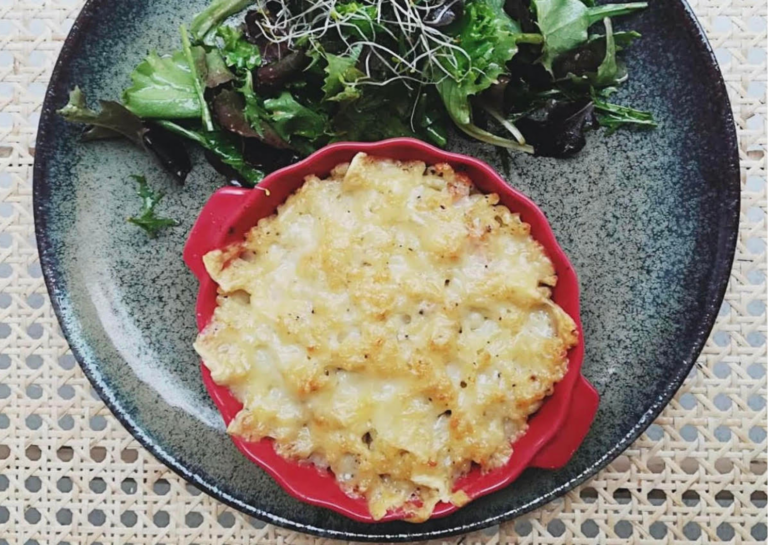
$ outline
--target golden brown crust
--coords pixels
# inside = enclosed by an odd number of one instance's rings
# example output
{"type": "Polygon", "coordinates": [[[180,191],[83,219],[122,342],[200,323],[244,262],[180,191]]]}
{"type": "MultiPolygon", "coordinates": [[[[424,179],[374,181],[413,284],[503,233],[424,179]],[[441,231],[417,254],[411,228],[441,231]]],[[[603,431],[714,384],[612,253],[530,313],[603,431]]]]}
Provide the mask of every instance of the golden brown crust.
{"type": "Polygon", "coordinates": [[[339,165],[327,181],[312,177],[271,217],[261,220],[242,243],[205,256],[206,268],[220,287],[219,304],[210,325],[199,336],[195,345],[218,384],[230,387],[245,406],[230,425],[228,432],[254,440],[270,436],[281,456],[324,461],[347,492],[366,496],[373,518],[381,518],[389,509],[403,507],[412,521],[426,520],[437,502],[467,503],[466,493],[452,491],[454,480],[476,463],[486,470],[505,464],[511,453],[511,443],[525,430],[527,416],[535,411],[567,369],[567,350],[577,343],[574,321],[549,298],[556,279],[554,268],[539,244],[529,237],[530,227],[498,202],[498,195],[479,195],[467,177],[456,173],[446,164],[401,163],[358,154],[349,165],[339,165]]]}

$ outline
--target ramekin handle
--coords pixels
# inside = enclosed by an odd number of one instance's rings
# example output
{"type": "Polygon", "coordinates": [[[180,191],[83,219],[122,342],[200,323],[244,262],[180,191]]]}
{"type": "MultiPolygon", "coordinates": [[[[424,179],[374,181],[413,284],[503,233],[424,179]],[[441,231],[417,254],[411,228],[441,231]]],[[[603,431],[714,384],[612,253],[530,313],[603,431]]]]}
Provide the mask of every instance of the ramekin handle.
{"type": "Polygon", "coordinates": [[[571,458],[583,441],[595,417],[599,402],[599,396],[596,389],[581,375],[574,386],[569,412],[564,423],[558,432],[536,455],[531,463],[531,467],[546,469],[557,469],[563,467],[571,458]]]}

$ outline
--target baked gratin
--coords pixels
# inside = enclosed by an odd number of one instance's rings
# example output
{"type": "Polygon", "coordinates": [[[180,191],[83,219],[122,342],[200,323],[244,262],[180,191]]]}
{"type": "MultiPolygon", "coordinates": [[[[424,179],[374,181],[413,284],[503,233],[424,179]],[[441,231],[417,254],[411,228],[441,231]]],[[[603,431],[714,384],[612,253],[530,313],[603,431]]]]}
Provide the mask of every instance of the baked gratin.
{"type": "Polygon", "coordinates": [[[567,371],[567,351],[577,343],[576,323],[550,299],[557,278],[551,261],[530,234],[530,227],[500,203],[497,194],[479,194],[469,179],[446,164],[433,165],[376,158],[360,153],[348,164],[338,165],[326,180],[311,176],[273,215],[258,222],[241,243],[208,253],[203,260],[209,273],[219,286],[218,307],[194,344],[217,384],[227,386],[244,405],[228,428],[229,433],[254,441],[270,437],[279,455],[332,470],[338,483],[349,494],[366,498],[372,517],[380,520],[389,510],[402,509],[413,522],[427,519],[438,502],[467,503],[467,495],[454,489],[454,482],[475,464],[488,471],[507,463],[515,440],[526,430],[526,421],[567,371]]]}

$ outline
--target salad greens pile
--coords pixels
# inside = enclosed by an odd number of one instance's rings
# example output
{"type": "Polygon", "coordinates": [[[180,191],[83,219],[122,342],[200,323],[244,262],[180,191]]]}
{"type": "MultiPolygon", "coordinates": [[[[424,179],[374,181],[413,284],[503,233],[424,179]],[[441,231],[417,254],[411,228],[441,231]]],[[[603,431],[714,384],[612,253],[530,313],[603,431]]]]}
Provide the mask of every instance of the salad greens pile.
{"type": "MultiPolygon", "coordinates": [[[[120,102],[102,101],[100,110],[91,110],[77,87],[59,113],[68,121],[87,124],[84,140],[123,137],[152,153],[181,182],[192,168],[183,141],[196,142],[216,169],[242,185],[254,186],[268,173],[335,141],[368,141],[407,135],[444,147],[451,124],[472,138],[498,146],[543,156],[568,157],[585,147],[585,131],[603,126],[612,132],[626,125],[654,127],[652,114],[611,103],[610,96],[629,74],[618,54],[640,36],[634,31],[614,31],[612,19],[645,9],[646,2],[595,5],[592,0],[215,0],[187,27],[181,26],[179,49],[162,57],[152,51],[135,69],[120,102]]],[[[153,198],[144,195],[146,214],[153,215],[153,198]]]]}

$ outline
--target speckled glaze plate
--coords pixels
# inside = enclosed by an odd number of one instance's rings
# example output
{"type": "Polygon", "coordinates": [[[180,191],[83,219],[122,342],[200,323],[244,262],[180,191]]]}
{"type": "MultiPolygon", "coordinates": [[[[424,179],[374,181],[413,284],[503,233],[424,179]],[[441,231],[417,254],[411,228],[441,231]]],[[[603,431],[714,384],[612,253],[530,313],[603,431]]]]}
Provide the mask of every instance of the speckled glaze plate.
{"type": "Polygon", "coordinates": [[[398,541],[438,538],[483,528],[514,517],[546,503],[591,476],[619,454],[651,423],[681,384],[702,349],[723,298],[736,244],[739,203],[738,151],[730,105],[714,56],[688,6],[681,0],[651,0],[649,9],[630,20],[643,37],[627,54],[633,78],[616,97],[653,112],[661,124],[657,131],[622,131],[608,138],[603,132],[590,134],[587,148],[575,159],[560,160],[501,154],[492,148],[455,138],[449,149],[480,158],[495,167],[515,188],[532,198],[545,212],[560,243],[579,274],[586,353],[582,372],[601,394],[601,404],[592,429],[570,463],[559,471],[528,470],[511,486],[477,500],[449,516],[420,524],[401,522],[365,524],[293,499],[260,469],[243,457],[225,434],[222,419],[204,389],[192,343],[196,333],[194,309],[198,283],[181,260],[185,239],[203,204],[224,181],[199,159],[185,187],[179,187],[139,150],[125,142],[79,143],[79,130],[56,118],[54,111],[66,103],[68,90],[78,84],[90,98],[117,98],[128,84],[130,71],[150,49],[166,52],[178,46],[176,29],[208,2],[204,0],[89,0],[65,44],[44,103],[37,144],[34,177],[35,221],[42,266],[56,313],[78,361],[100,395],[129,431],[160,460],[204,491],[230,505],[265,521],[308,533],[349,540],[398,541]],[[131,174],[142,174],[168,193],[163,209],[182,224],[152,241],[124,219],[140,208],[131,174]]]}

